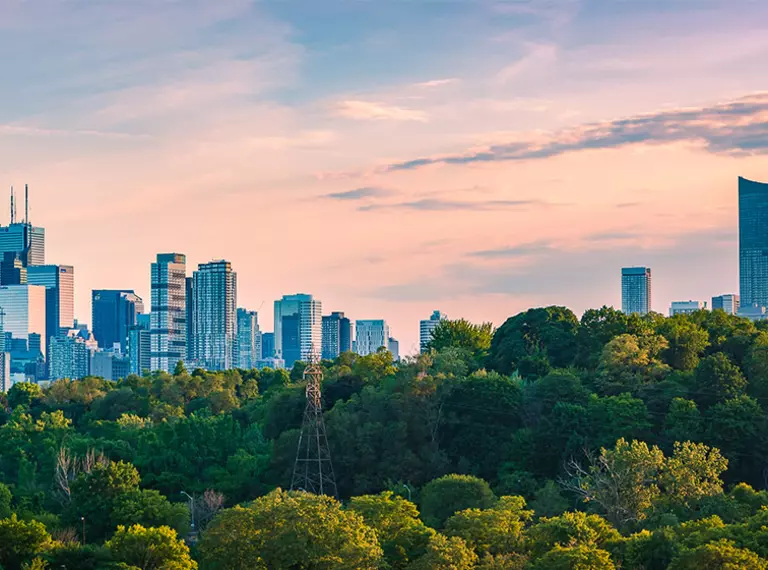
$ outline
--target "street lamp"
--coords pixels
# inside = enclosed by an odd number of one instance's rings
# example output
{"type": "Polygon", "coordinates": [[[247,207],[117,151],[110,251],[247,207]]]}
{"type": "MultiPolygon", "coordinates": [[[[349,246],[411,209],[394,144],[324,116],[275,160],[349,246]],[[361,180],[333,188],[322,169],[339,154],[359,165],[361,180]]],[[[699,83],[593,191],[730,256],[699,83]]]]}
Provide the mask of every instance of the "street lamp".
{"type": "Polygon", "coordinates": [[[86,543],[85,523],[85,517],[81,515],[82,531],[82,544],[85,545],[86,543]]]}
{"type": "Polygon", "coordinates": [[[410,487],[406,484],[401,485],[408,491],[408,493],[409,501],[412,502],[412,493],[410,487]]]}
{"type": "Polygon", "coordinates": [[[194,533],[195,527],[194,498],[186,492],[182,490],[181,494],[185,496],[189,499],[190,507],[191,525],[191,529],[194,533]]]}

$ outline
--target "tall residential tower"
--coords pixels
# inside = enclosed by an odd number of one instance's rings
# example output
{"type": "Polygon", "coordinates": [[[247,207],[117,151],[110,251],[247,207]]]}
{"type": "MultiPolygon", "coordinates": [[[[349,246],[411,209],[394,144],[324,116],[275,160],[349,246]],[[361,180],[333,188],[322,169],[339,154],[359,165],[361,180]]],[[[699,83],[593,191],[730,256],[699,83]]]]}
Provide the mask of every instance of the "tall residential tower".
{"type": "Polygon", "coordinates": [[[634,314],[645,315],[651,311],[651,269],[646,267],[630,267],[628,268],[622,268],[622,311],[626,314],[634,314]]]}
{"type": "Polygon", "coordinates": [[[739,177],[738,182],[739,222],[739,260],[740,282],[740,301],[742,307],[768,307],[768,184],[749,180],[739,177]]]}
{"type": "Polygon", "coordinates": [[[237,285],[236,276],[229,261],[219,260],[199,265],[193,276],[194,321],[191,338],[194,345],[195,364],[208,370],[228,370],[238,366],[235,360],[237,336],[237,304],[236,297],[237,285]]]}
{"type": "Polygon", "coordinates": [[[151,343],[150,362],[151,369],[172,372],[178,362],[186,360],[187,331],[186,314],[186,255],[176,253],[157,254],[157,261],[151,265],[151,318],[150,339],[151,343]]]}
{"type": "Polygon", "coordinates": [[[286,368],[291,368],[297,360],[307,361],[312,353],[320,353],[322,349],[322,305],[320,301],[307,294],[285,295],[274,303],[274,331],[275,353],[276,357],[284,360],[286,368]]]}

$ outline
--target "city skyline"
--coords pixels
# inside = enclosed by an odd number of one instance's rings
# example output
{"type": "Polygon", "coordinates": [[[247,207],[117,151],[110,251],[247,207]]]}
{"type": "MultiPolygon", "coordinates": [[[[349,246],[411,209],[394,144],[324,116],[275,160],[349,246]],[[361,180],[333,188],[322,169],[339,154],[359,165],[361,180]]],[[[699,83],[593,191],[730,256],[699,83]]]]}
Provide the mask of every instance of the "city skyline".
{"type": "Polygon", "coordinates": [[[240,306],[263,307],[261,323],[272,323],[271,302],[289,291],[307,291],[323,301],[325,311],[386,318],[406,354],[418,351],[419,322],[437,306],[454,317],[495,323],[532,305],[563,304],[580,313],[588,307],[620,304],[617,268],[636,264],[654,268],[654,310],[665,314],[672,301],[738,291],[735,177],[767,181],[765,118],[766,4],[746,1],[665,2],[662,12],[654,2],[503,2],[421,3],[405,10],[396,2],[362,8],[354,3],[253,3],[245,1],[167,3],[153,11],[76,0],[52,5],[45,20],[31,3],[7,3],[0,7],[0,48],[9,55],[8,88],[0,96],[0,182],[32,192],[30,220],[46,230],[46,262],[72,265],[77,271],[75,316],[87,321],[91,289],[132,289],[147,302],[152,297],[146,267],[158,251],[186,252],[189,267],[226,257],[238,271],[240,306]]]}

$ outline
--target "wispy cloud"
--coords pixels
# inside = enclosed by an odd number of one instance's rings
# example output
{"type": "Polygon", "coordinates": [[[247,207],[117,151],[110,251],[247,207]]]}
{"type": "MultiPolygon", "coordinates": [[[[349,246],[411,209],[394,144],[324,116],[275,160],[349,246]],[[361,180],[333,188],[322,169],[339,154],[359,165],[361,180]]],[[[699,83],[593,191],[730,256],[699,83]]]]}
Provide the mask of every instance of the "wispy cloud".
{"type": "Polygon", "coordinates": [[[394,193],[393,191],[385,188],[375,187],[361,187],[356,189],[328,194],[324,197],[338,200],[351,201],[389,196],[394,193]]]}
{"type": "Polygon", "coordinates": [[[439,79],[416,83],[417,84],[412,85],[417,88],[424,88],[428,89],[441,87],[458,83],[460,79],[456,78],[445,78],[443,79],[439,79]]]}
{"type": "Polygon", "coordinates": [[[368,211],[386,209],[396,209],[420,211],[455,211],[459,210],[472,211],[487,211],[509,209],[514,209],[537,205],[543,205],[546,203],[536,200],[498,200],[476,201],[450,200],[430,198],[426,198],[413,201],[402,202],[389,204],[370,204],[359,207],[359,211],[368,211]]]}
{"type": "Polygon", "coordinates": [[[15,125],[0,125],[0,135],[36,137],[87,137],[130,140],[135,139],[144,139],[151,138],[146,134],[125,133],[113,131],[66,129],[61,129],[15,125]]]}
{"type": "Polygon", "coordinates": [[[678,109],[598,123],[592,123],[561,131],[542,139],[534,137],[491,146],[481,150],[467,153],[415,159],[389,165],[385,170],[393,171],[413,169],[432,164],[464,164],[486,162],[542,159],[577,151],[614,148],[641,143],[659,144],[686,141],[702,143],[709,152],[729,154],[768,154],[768,91],[747,96],[734,101],[706,107],[689,109],[678,109]]]}
{"type": "Polygon", "coordinates": [[[534,242],[520,244],[513,246],[495,249],[474,251],[469,253],[469,257],[485,259],[504,259],[525,257],[549,252],[553,250],[552,244],[548,241],[538,241],[534,242]]]}
{"type": "Polygon", "coordinates": [[[496,80],[501,83],[506,83],[528,72],[539,70],[546,66],[550,65],[557,60],[558,52],[557,46],[553,44],[533,43],[528,43],[526,47],[527,52],[519,59],[511,64],[506,66],[499,71],[496,76],[496,80]]]}
{"type": "Polygon", "coordinates": [[[346,100],[338,103],[335,107],[335,113],[340,116],[347,118],[358,120],[378,120],[407,121],[428,122],[428,115],[422,111],[382,103],[358,100],[346,100]]]}

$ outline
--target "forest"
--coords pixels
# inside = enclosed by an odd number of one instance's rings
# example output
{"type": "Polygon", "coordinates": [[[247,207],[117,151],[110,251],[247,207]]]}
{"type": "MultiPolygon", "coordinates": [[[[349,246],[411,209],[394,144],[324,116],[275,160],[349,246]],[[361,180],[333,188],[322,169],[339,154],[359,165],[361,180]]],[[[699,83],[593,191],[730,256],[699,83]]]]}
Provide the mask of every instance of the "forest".
{"type": "Polygon", "coordinates": [[[288,370],[187,371],[180,362],[173,374],[149,373],[113,382],[94,377],[49,385],[17,384],[0,397],[0,569],[5,570],[190,570],[415,570],[768,569],[768,440],[765,408],[768,403],[768,323],[755,323],[717,310],[670,317],[626,315],[608,307],[587,311],[580,319],[567,308],[555,306],[525,310],[498,327],[459,320],[440,322],[427,352],[395,364],[386,350],[365,357],[348,353],[324,362],[323,408],[339,497],[318,496],[289,489],[305,401],[304,364],[288,370]]]}

